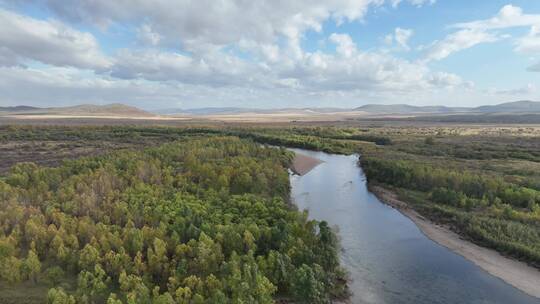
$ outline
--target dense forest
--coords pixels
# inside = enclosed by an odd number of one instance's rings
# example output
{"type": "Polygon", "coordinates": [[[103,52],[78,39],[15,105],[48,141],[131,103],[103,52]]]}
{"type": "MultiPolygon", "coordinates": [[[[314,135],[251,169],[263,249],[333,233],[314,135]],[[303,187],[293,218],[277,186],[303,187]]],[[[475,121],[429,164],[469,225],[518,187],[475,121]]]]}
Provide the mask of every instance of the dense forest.
{"type": "Polygon", "coordinates": [[[135,126],[81,127],[0,127],[0,141],[10,157],[4,161],[10,170],[0,168],[0,203],[0,257],[3,282],[31,290],[35,286],[47,286],[50,303],[94,302],[137,303],[135,299],[160,303],[245,303],[292,299],[309,303],[325,302],[346,293],[343,271],[338,266],[336,237],[326,224],[309,221],[306,214],[293,211],[287,203],[289,187],[286,169],[293,156],[284,150],[264,145],[296,147],[342,154],[359,153],[368,181],[394,191],[413,208],[433,221],[446,225],[468,239],[540,268],[540,130],[530,127],[501,127],[447,126],[427,127],[375,126],[352,127],[238,127],[139,127],[135,126]]]}
{"type": "MultiPolygon", "coordinates": [[[[47,286],[46,303],[272,303],[277,299],[290,299],[304,303],[328,303],[331,298],[342,297],[347,293],[344,272],[339,266],[337,238],[326,222],[309,221],[306,214],[295,210],[288,204],[289,184],[287,169],[293,155],[283,149],[269,147],[235,137],[193,135],[188,140],[173,135],[170,143],[143,149],[127,149],[65,161],[55,167],[45,167],[26,162],[16,164],[0,180],[0,280],[13,289],[20,288],[20,299],[24,299],[27,286],[47,286]]],[[[42,139],[53,140],[95,137],[105,141],[104,130],[91,129],[68,132],[53,128],[47,131],[49,138],[36,135],[42,139]]],[[[31,138],[33,129],[3,132],[4,140],[10,137],[31,138]]],[[[126,130],[106,130],[110,138],[123,137],[126,130]]],[[[3,298],[5,302],[17,300],[3,298]]]]}

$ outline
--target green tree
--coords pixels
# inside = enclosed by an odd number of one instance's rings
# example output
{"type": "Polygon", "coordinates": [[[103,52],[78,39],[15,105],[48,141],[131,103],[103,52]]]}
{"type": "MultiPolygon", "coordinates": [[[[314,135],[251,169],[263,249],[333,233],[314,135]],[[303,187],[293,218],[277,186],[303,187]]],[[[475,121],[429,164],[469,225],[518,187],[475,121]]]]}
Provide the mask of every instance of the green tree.
{"type": "Polygon", "coordinates": [[[31,282],[35,284],[41,271],[41,264],[37,255],[33,249],[28,252],[28,255],[24,262],[24,270],[28,278],[31,282]]]}
{"type": "Polygon", "coordinates": [[[75,304],[77,303],[75,299],[72,295],[68,295],[62,288],[50,288],[47,294],[47,304],[75,304]]]}
{"type": "Polygon", "coordinates": [[[131,275],[127,275],[125,271],[120,274],[119,281],[120,289],[125,293],[128,304],[143,304],[151,302],[151,297],[149,288],[145,285],[142,278],[138,276],[130,274],[131,275]]]}
{"type": "Polygon", "coordinates": [[[147,257],[148,255],[148,263],[149,269],[153,275],[160,283],[165,281],[166,278],[168,278],[168,265],[167,244],[162,240],[156,237],[153,242],[152,248],[148,248],[147,257]]]}
{"type": "Polygon", "coordinates": [[[91,272],[84,270],[79,273],[78,278],[78,286],[77,290],[78,298],[84,303],[98,303],[104,300],[105,293],[111,280],[106,274],[102,267],[98,264],[96,264],[93,272],[91,272]]]}
{"type": "Polygon", "coordinates": [[[53,266],[48,268],[45,270],[45,276],[51,285],[55,286],[59,284],[64,278],[65,276],[65,272],[61,267],[57,266],[53,266]]]}
{"type": "Polygon", "coordinates": [[[14,256],[10,256],[0,261],[0,276],[5,280],[9,282],[14,283],[21,282],[23,278],[23,272],[22,274],[23,265],[23,261],[22,261],[14,256]]]}
{"type": "Polygon", "coordinates": [[[78,262],[80,269],[87,270],[93,270],[100,261],[100,255],[99,251],[95,247],[90,244],[86,244],[84,248],[81,251],[79,255],[79,260],[78,262]]]}
{"type": "Polygon", "coordinates": [[[300,268],[295,271],[292,278],[291,287],[291,291],[297,300],[303,303],[314,303],[318,304],[329,303],[328,295],[325,289],[325,285],[323,281],[324,274],[320,266],[316,265],[312,268],[304,263],[300,268]]]}
{"type": "Polygon", "coordinates": [[[111,293],[108,298],[107,300],[107,304],[123,304],[123,302],[119,299],[118,299],[116,294],[115,293],[111,293]]]}

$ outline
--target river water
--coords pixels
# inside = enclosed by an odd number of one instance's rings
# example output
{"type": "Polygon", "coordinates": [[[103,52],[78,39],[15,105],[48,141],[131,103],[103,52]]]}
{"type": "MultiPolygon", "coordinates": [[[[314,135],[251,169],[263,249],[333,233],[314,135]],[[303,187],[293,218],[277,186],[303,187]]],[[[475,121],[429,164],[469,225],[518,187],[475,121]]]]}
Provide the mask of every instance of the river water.
{"type": "Polygon", "coordinates": [[[305,175],[291,177],[292,199],[300,210],[307,209],[311,218],[326,221],[332,226],[337,227],[342,247],[342,263],[349,272],[352,280],[350,287],[353,294],[352,303],[430,303],[540,303],[540,299],[529,296],[501,280],[492,276],[467,260],[432,241],[422,234],[412,221],[394,209],[382,203],[367,189],[365,176],[357,164],[358,156],[345,156],[295,149],[290,150],[317,158],[324,162],[305,175]]]}

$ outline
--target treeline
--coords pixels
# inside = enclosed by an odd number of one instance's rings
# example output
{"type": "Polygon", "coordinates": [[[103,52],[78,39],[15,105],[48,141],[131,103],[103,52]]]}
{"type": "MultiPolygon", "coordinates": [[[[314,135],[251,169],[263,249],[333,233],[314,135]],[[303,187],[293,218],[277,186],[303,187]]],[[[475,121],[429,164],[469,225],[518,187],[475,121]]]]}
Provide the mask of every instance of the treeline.
{"type": "Polygon", "coordinates": [[[394,187],[422,192],[426,194],[417,203],[417,208],[430,215],[437,220],[452,224],[455,229],[478,242],[531,263],[540,268],[540,191],[507,182],[501,177],[477,173],[467,170],[459,171],[439,166],[404,160],[390,160],[364,155],[361,159],[361,164],[369,181],[390,185],[394,187]]]}
{"type": "Polygon", "coordinates": [[[185,127],[181,128],[163,127],[118,126],[81,126],[77,127],[53,126],[44,127],[40,126],[0,126],[0,141],[32,140],[41,141],[68,141],[85,140],[98,141],[119,140],[125,142],[138,142],[142,140],[148,140],[157,139],[162,142],[178,140],[189,136],[202,135],[200,136],[215,135],[226,135],[226,132],[222,129],[207,127],[185,127]]]}
{"type": "Polygon", "coordinates": [[[437,136],[429,136],[424,138],[424,142],[416,141],[401,145],[396,149],[411,154],[429,156],[449,157],[470,160],[516,159],[540,162],[540,138],[534,137],[500,136],[496,138],[483,136],[455,136],[451,137],[437,136]]]}
{"type": "Polygon", "coordinates": [[[370,142],[374,143],[378,145],[389,145],[393,143],[390,137],[378,134],[369,133],[369,129],[347,128],[321,127],[300,128],[296,127],[297,128],[291,128],[290,132],[301,135],[310,136],[315,136],[321,138],[333,139],[342,140],[352,140],[370,142]]]}
{"type": "Polygon", "coordinates": [[[432,192],[432,199],[437,202],[464,207],[467,203],[467,199],[471,198],[484,205],[498,204],[505,203],[515,207],[532,209],[537,208],[540,203],[540,191],[505,182],[501,177],[473,173],[469,171],[458,171],[450,169],[425,165],[407,161],[395,161],[363,157],[360,162],[368,178],[384,183],[409,189],[432,192]]]}
{"type": "Polygon", "coordinates": [[[92,126],[72,128],[62,127],[10,126],[0,127],[0,141],[18,140],[57,141],[71,141],[80,140],[103,141],[142,142],[157,141],[162,142],[179,140],[195,136],[234,136],[252,140],[260,143],[315,150],[330,153],[349,154],[358,152],[358,145],[355,141],[371,142],[380,145],[388,145],[393,142],[389,137],[368,133],[364,130],[353,128],[342,129],[338,128],[315,128],[311,127],[301,128],[252,128],[226,127],[222,128],[214,127],[182,127],[178,128],[166,127],[109,126],[96,127],[92,126]]]}
{"type": "Polygon", "coordinates": [[[346,295],[345,275],[339,265],[336,237],[326,223],[307,220],[307,214],[292,210],[287,202],[290,189],[287,168],[293,156],[290,152],[231,137],[214,137],[172,143],[142,151],[123,151],[101,156],[68,161],[58,168],[43,168],[28,162],[17,165],[0,182],[0,279],[15,285],[24,281],[52,285],[47,295],[47,303],[273,303],[276,297],[293,299],[303,303],[329,303],[330,299],[346,295]]]}
{"type": "Polygon", "coordinates": [[[352,153],[357,149],[355,145],[349,142],[326,138],[308,135],[302,135],[291,133],[286,131],[277,133],[273,132],[266,133],[258,131],[252,131],[234,130],[227,133],[242,138],[247,138],[260,143],[268,144],[278,146],[290,147],[320,151],[329,153],[346,154],[352,153]]]}

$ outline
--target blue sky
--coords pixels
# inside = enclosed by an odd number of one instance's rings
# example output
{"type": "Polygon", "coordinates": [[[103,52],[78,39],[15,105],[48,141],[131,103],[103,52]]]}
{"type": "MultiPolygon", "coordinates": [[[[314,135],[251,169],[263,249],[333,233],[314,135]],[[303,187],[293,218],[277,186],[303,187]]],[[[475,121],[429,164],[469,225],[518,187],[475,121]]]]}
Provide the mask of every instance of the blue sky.
{"type": "Polygon", "coordinates": [[[405,103],[423,105],[473,106],[525,99],[540,101],[540,1],[390,0],[266,1],[225,0],[221,1],[159,0],[83,0],[62,3],[44,0],[14,1],[0,0],[0,91],[0,105],[60,106],[87,103],[101,104],[119,102],[150,109],[234,106],[264,108],[295,107],[354,107],[369,103],[405,103]]]}

